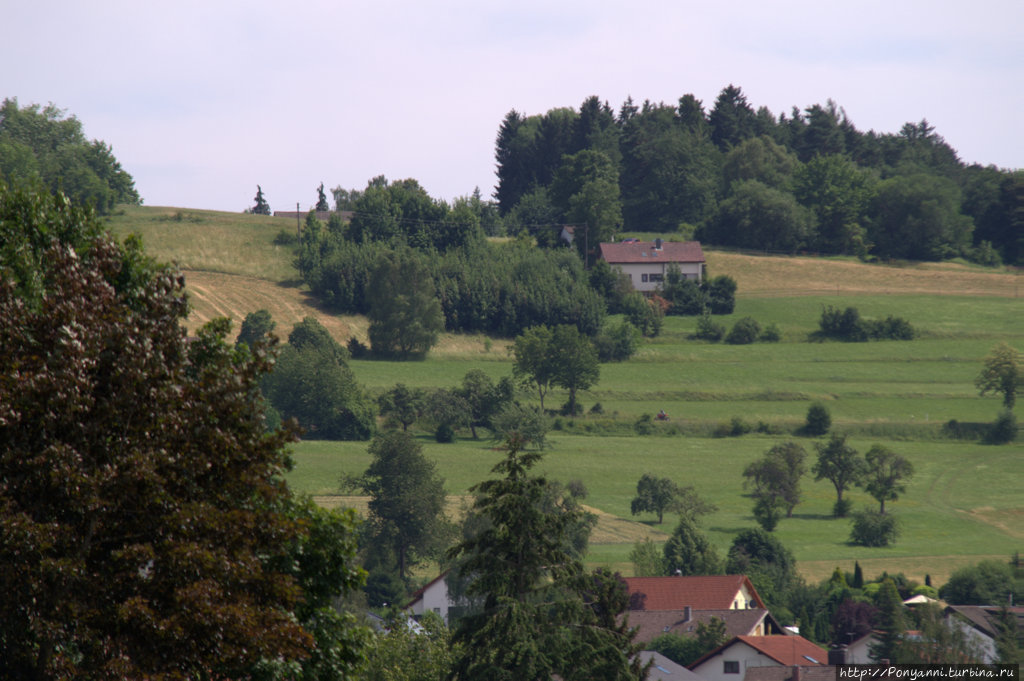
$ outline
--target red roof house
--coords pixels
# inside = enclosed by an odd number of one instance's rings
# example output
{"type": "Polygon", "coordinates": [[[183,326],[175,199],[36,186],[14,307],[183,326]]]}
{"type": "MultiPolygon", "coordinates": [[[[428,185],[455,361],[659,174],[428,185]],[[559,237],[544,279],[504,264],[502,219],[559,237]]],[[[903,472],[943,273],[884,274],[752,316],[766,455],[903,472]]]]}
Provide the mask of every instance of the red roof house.
{"type": "Polygon", "coordinates": [[[691,664],[689,668],[708,681],[726,681],[743,679],[748,669],[758,667],[772,666],[793,667],[826,666],[828,661],[828,651],[798,635],[786,635],[784,636],[737,636],[715,650],[708,653],[691,664]]]}
{"type": "Polygon", "coordinates": [[[745,575],[728,575],[724,576],[692,576],[638,577],[624,578],[628,589],[630,610],[699,610],[720,610],[762,608],[766,607],[750,580],[745,575]]]}

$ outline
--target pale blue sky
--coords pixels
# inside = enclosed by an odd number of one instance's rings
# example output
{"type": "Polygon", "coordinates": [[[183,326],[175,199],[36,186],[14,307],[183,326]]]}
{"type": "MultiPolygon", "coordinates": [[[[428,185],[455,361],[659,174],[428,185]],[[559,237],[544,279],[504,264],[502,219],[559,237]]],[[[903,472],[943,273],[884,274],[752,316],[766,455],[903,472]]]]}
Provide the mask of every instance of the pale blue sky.
{"type": "Polygon", "coordinates": [[[709,110],[720,90],[731,83],[742,88],[752,106],[767,106],[775,115],[834,99],[861,131],[896,132],[906,122],[927,118],[967,162],[1024,168],[1024,136],[1019,129],[1024,99],[1024,5],[1020,0],[864,0],[854,3],[796,0],[718,3],[658,0],[622,2],[531,0],[516,2],[478,0],[347,2],[291,0],[139,2],[135,0],[0,0],[0,97],[17,97],[21,105],[52,102],[82,120],[87,137],[105,140],[132,176],[146,204],[240,211],[251,204],[258,182],[275,210],[308,209],[320,184],[362,189],[371,177],[416,178],[436,198],[452,199],[479,189],[489,196],[495,184],[493,146],[499,123],[511,108],[534,115],[597,95],[617,110],[626,98],[671,103],[692,92],[709,110]]]}

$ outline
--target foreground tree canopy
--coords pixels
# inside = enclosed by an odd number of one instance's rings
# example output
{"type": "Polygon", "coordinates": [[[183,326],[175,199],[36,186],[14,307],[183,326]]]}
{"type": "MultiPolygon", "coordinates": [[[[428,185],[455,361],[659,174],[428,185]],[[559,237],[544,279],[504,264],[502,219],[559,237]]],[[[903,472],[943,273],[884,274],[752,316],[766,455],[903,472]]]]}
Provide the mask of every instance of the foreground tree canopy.
{"type": "MultiPolygon", "coordinates": [[[[90,213],[69,207],[64,197],[33,197],[0,189],[0,205],[33,204],[38,210],[18,225],[44,265],[33,287],[26,288],[17,271],[3,262],[0,298],[0,581],[6,588],[0,607],[0,677],[32,679],[175,679],[239,674],[266,660],[300,660],[319,650],[301,620],[314,617],[323,599],[310,592],[302,610],[303,587],[316,585],[335,593],[359,583],[350,561],[354,546],[334,543],[328,552],[336,569],[304,578],[306,560],[287,559],[303,543],[308,555],[321,555],[308,540],[309,514],[295,512],[281,475],[290,464],[283,447],[295,436],[291,430],[266,431],[256,383],[270,365],[266,347],[228,344],[226,319],[209,324],[189,343],[182,324],[187,311],[181,275],[148,261],[135,245],[121,246],[96,233],[90,213]],[[329,573],[342,582],[324,585],[329,573]],[[67,230],[48,231],[59,221],[67,230]]],[[[319,524],[337,537],[349,521],[319,524]]],[[[345,621],[333,621],[333,638],[343,637],[345,621]]],[[[343,663],[344,651],[328,656],[343,663]]]]}

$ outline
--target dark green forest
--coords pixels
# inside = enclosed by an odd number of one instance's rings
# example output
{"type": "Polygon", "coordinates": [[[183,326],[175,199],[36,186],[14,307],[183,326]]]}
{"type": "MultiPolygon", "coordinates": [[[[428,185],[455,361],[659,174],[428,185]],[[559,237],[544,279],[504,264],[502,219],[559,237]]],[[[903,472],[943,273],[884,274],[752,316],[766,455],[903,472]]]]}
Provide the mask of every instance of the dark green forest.
{"type": "Polygon", "coordinates": [[[618,232],[657,232],[695,238],[714,246],[789,253],[801,251],[885,259],[938,260],[958,257],[986,264],[1019,263],[1024,255],[1024,172],[965,164],[951,145],[925,120],[907,123],[896,133],[859,130],[841,107],[831,100],[777,115],[749,102],[740,88],[729,84],[708,109],[690,93],[673,104],[625,101],[617,112],[593,95],[576,108],[562,107],[534,116],[511,109],[501,122],[496,141],[497,184],[495,196],[500,213],[511,225],[538,226],[557,222],[587,225],[591,243],[611,238],[618,232]]]}

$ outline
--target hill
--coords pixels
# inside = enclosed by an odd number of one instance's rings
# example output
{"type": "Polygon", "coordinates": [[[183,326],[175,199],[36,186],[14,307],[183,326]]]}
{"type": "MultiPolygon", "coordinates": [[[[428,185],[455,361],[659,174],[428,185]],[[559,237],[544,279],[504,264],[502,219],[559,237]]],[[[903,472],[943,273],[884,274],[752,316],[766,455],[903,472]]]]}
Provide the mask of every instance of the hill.
{"type": "MultiPolygon", "coordinates": [[[[274,243],[279,233],[294,234],[295,222],[287,218],[177,208],[125,206],[106,221],[111,231],[122,238],[131,232],[141,236],[147,252],[161,260],[177,262],[184,272],[194,308],[188,324],[191,330],[217,316],[229,316],[238,326],[246,314],[266,307],[284,329],[308,315],[316,316],[343,343],[352,333],[365,340],[366,321],[356,317],[339,317],[322,310],[305,292],[293,265],[293,248],[274,243]]],[[[709,273],[730,275],[737,281],[740,298],[840,295],[913,295],[1015,297],[1023,295],[1020,272],[982,268],[960,263],[905,263],[894,265],[867,264],[844,258],[757,256],[710,250],[706,252],[709,273]]],[[[439,350],[464,348],[462,343],[448,339],[439,350]]],[[[470,342],[474,350],[483,342],[470,342]]]]}

